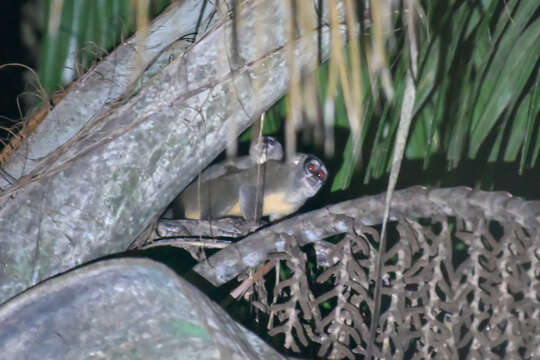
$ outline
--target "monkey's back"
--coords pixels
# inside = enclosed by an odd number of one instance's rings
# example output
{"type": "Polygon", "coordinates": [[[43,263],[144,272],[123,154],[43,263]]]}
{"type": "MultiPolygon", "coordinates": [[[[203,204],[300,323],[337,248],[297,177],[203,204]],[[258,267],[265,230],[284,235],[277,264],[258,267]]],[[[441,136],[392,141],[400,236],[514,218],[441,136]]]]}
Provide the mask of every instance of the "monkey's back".
{"type": "Polygon", "coordinates": [[[247,185],[253,186],[264,185],[263,196],[265,200],[263,204],[263,215],[268,215],[277,211],[290,213],[289,205],[279,203],[287,198],[278,192],[283,188],[287,188],[286,184],[289,180],[290,170],[286,164],[278,161],[270,160],[260,169],[256,166],[226,174],[220,177],[201,182],[195,181],[175,200],[173,210],[176,218],[182,217],[190,219],[205,219],[220,218],[228,216],[242,216],[240,208],[240,186],[247,185]]]}
{"type": "Polygon", "coordinates": [[[228,208],[232,208],[237,197],[238,189],[237,184],[224,176],[224,177],[202,182],[195,181],[175,200],[174,207],[174,211],[175,217],[183,217],[189,219],[203,219],[218,218],[227,216],[228,208]],[[229,207],[225,204],[231,204],[229,207]]]}

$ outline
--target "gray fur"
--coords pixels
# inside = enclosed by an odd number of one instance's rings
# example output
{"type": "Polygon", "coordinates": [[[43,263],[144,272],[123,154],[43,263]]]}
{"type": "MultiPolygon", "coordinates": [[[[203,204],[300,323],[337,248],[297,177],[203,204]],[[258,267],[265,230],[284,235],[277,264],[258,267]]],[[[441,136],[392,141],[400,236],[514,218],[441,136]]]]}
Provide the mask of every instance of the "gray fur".
{"type": "MultiPolygon", "coordinates": [[[[239,204],[242,215],[248,221],[255,210],[256,187],[258,174],[258,167],[254,166],[249,168],[226,174],[220,177],[201,182],[199,189],[197,181],[191,185],[174,201],[175,217],[199,213],[200,205],[200,218],[207,219],[214,219],[228,216],[231,210],[235,205],[239,204]]],[[[315,195],[324,183],[328,173],[322,161],[313,155],[297,154],[294,158],[287,162],[272,160],[267,161],[263,166],[264,181],[260,181],[264,186],[264,198],[273,195],[282,195],[286,202],[287,210],[274,213],[263,213],[263,216],[269,216],[272,221],[291,214],[300,208],[307,199],[315,195]],[[317,168],[324,174],[322,179],[316,179],[314,174],[309,173],[306,168],[308,162],[316,164],[317,168]]]]}
{"type": "Polygon", "coordinates": [[[273,137],[269,136],[265,136],[259,141],[253,142],[250,147],[249,155],[236,158],[224,161],[224,162],[212,165],[202,172],[200,176],[202,182],[208,181],[239,170],[244,170],[264,163],[269,160],[283,160],[283,149],[281,144],[273,137]]]}

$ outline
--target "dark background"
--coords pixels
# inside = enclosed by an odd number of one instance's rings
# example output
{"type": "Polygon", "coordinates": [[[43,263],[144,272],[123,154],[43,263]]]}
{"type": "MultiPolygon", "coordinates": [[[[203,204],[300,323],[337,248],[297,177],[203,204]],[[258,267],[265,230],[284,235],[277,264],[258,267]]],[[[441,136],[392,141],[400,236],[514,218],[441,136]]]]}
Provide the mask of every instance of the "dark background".
{"type": "MultiPolygon", "coordinates": [[[[22,7],[28,2],[24,0],[15,1],[11,0],[0,1],[0,33],[2,37],[0,53],[0,65],[16,62],[25,64],[31,67],[35,68],[36,63],[35,59],[32,59],[29,51],[25,46],[21,38],[21,23],[22,7]]],[[[22,69],[14,67],[8,67],[0,70],[0,115],[8,117],[12,119],[19,119],[20,115],[17,109],[16,100],[17,95],[24,91],[24,85],[23,78],[24,72],[22,69]]],[[[0,125],[5,126],[9,124],[3,118],[0,125]]],[[[5,137],[5,131],[1,134],[5,137]]],[[[41,16],[41,14],[36,14],[36,16],[41,16]]]]}

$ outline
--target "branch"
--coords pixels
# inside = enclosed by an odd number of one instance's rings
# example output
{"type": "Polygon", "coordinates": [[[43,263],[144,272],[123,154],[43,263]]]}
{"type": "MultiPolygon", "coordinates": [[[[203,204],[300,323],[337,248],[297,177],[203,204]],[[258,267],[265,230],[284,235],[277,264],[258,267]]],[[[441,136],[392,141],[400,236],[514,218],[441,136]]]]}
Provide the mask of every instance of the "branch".
{"type": "MultiPolygon", "coordinates": [[[[34,170],[0,196],[0,232],[4,235],[0,241],[0,303],[44,279],[102,256],[123,251],[165,208],[186,185],[223,150],[228,131],[232,125],[238,132],[245,129],[259,115],[286,93],[289,77],[289,67],[286,54],[287,32],[274,31],[290,17],[288,1],[253,0],[244,2],[238,14],[238,61],[233,70],[223,57],[230,58],[231,20],[227,19],[218,23],[181,56],[170,62],[151,82],[123,104],[116,104],[105,114],[94,119],[72,138],[38,164],[34,170]],[[265,41],[255,40],[255,23],[264,30],[265,41]],[[251,83],[257,77],[259,84],[255,97],[251,83]],[[253,46],[257,41],[258,49],[256,54],[253,46]]],[[[295,63],[309,71],[314,66],[308,44],[321,39],[322,59],[328,58],[328,28],[324,25],[320,30],[297,38],[294,45],[295,63]]],[[[314,7],[312,16],[316,18],[314,7]]]]}
{"type": "Polygon", "coordinates": [[[230,241],[211,238],[201,238],[171,238],[161,239],[145,245],[140,248],[143,249],[147,249],[155,247],[167,246],[184,247],[188,246],[191,247],[218,248],[224,248],[230,245],[231,243],[230,241]]]}
{"type": "Polygon", "coordinates": [[[159,220],[157,225],[155,237],[151,239],[171,237],[196,237],[200,236],[207,237],[220,237],[237,238],[245,236],[250,233],[255,231],[261,226],[259,226],[240,218],[225,218],[217,220],[191,220],[187,219],[173,220],[159,220]]]}
{"type": "MultiPolygon", "coordinates": [[[[293,217],[261,230],[211,256],[207,260],[196,265],[193,270],[216,286],[221,285],[231,280],[248,268],[257,266],[267,259],[271,253],[284,251],[285,242],[282,238],[283,234],[295,236],[300,246],[320,241],[328,237],[353,231],[356,224],[371,226],[382,222],[384,211],[385,193],[373,196],[369,196],[347,201],[293,217]]],[[[515,223],[530,231],[534,238],[540,225],[540,201],[525,201],[520,198],[513,198],[510,194],[502,192],[486,192],[463,187],[431,190],[424,187],[417,186],[394,192],[390,216],[393,220],[398,216],[413,218],[432,217],[438,215],[457,217],[470,221],[474,219],[491,219],[505,223],[515,223]]],[[[535,241],[540,242],[537,236],[535,241]]]]}
{"type": "MultiPolygon", "coordinates": [[[[211,20],[214,10],[212,6],[202,7],[201,0],[186,0],[173,3],[166,11],[153,21],[146,32],[136,34],[120,45],[116,49],[69,87],[65,96],[48,114],[37,128],[11,156],[2,169],[16,179],[31,172],[40,161],[70,139],[94,118],[111,110],[121,96],[128,97],[141,75],[156,72],[155,65],[163,63],[161,59],[168,59],[171,55],[175,58],[183,54],[189,42],[180,40],[195,32],[198,19],[201,17],[201,23],[206,27],[211,20]]],[[[0,188],[4,188],[12,183],[12,178],[1,176],[0,181],[0,188]]]]}

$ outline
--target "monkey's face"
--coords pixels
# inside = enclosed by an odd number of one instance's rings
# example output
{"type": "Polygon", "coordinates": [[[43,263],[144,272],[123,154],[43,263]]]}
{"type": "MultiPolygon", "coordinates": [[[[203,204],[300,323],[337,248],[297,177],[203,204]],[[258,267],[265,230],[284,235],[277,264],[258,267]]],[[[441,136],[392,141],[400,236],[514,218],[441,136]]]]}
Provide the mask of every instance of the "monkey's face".
{"type": "Polygon", "coordinates": [[[261,164],[269,160],[281,160],[283,157],[283,149],[281,144],[273,137],[269,136],[265,136],[259,141],[255,142],[250,150],[250,155],[257,164],[261,164]]]}
{"type": "Polygon", "coordinates": [[[302,161],[299,161],[299,167],[298,169],[300,173],[298,179],[300,180],[300,184],[298,184],[298,189],[305,197],[311,197],[315,195],[326,181],[328,174],[326,167],[320,159],[312,155],[304,155],[302,161]]]}

